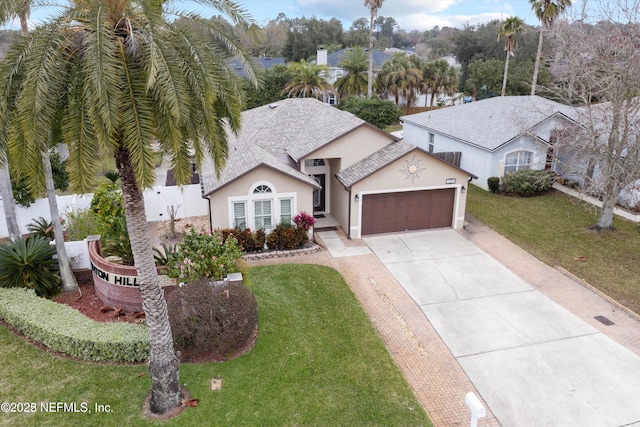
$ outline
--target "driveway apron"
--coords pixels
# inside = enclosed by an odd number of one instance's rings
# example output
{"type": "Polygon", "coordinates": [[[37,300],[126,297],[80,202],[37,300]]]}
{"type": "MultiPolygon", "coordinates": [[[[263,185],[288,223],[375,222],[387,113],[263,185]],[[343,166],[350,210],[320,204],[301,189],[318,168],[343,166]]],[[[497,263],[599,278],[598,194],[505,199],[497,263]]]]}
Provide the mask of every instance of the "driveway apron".
{"type": "Polygon", "coordinates": [[[617,426],[640,425],[640,357],[603,334],[542,294],[454,230],[448,229],[368,237],[364,239],[367,244],[414,299],[462,367],[502,426],[617,426]]]}

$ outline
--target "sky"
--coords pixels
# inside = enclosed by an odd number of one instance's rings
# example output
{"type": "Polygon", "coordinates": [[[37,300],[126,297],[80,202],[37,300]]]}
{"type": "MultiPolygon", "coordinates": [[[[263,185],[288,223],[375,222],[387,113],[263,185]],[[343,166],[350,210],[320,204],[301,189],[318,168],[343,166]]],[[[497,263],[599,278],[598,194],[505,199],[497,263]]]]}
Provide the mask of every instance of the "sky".
{"type": "MultiPolygon", "coordinates": [[[[531,10],[529,0],[385,0],[378,12],[378,16],[393,17],[406,32],[413,30],[425,31],[436,26],[461,28],[466,25],[475,25],[497,19],[504,19],[510,16],[518,16],[531,25],[539,25],[539,21],[531,10]]],[[[369,11],[364,5],[364,0],[237,0],[235,1],[249,11],[258,24],[263,25],[283,12],[289,18],[305,16],[328,20],[333,17],[340,19],[343,23],[343,27],[346,32],[355,20],[362,17],[369,17],[369,11]]],[[[46,16],[46,9],[40,9],[32,12],[32,20],[36,22],[46,16]]],[[[202,9],[198,12],[205,17],[216,14],[213,9],[202,9]]],[[[581,0],[573,0],[574,10],[581,0]]],[[[20,25],[13,23],[10,27],[18,29],[20,25]]],[[[181,3],[176,1],[176,6],[181,3]]]]}

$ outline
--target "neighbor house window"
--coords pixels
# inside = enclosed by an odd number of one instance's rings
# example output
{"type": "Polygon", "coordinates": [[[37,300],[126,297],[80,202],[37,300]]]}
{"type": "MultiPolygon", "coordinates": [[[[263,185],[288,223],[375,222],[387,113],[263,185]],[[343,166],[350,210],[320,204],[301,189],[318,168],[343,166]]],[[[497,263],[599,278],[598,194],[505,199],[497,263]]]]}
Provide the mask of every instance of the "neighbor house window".
{"type": "Polygon", "coordinates": [[[433,153],[434,151],[435,140],[435,136],[433,133],[429,133],[429,137],[428,150],[429,153],[433,153]]]}
{"type": "Polygon", "coordinates": [[[254,211],[255,229],[257,230],[262,229],[267,230],[271,230],[272,226],[272,218],[271,214],[272,210],[271,205],[271,200],[259,200],[254,202],[254,211]]]}
{"type": "Polygon", "coordinates": [[[286,199],[280,199],[280,223],[285,224],[292,224],[292,199],[288,198],[286,199]]]}
{"type": "Polygon", "coordinates": [[[520,170],[526,169],[530,169],[532,164],[533,156],[533,152],[529,151],[519,151],[507,154],[505,161],[505,173],[514,172],[520,170]]]}
{"type": "Polygon", "coordinates": [[[233,202],[233,222],[234,228],[241,230],[246,228],[246,206],[245,202],[233,202]]]}

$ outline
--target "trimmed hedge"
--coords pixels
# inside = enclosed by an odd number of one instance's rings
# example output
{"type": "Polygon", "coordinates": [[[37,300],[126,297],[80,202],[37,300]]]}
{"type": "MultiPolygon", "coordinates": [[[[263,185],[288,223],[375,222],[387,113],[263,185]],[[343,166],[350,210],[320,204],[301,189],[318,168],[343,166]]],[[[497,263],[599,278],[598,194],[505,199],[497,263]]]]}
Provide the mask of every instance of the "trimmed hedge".
{"type": "Polygon", "coordinates": [[[115,362],[140,362],[148,359],[150,350],[148,330],[145,326],[122,322],[114,323],[103,323],[92,320],[71,307],[38,297],[33,290],[20,288],[0,289],[0,318],[29,338],[44,345],[52,350],[88,361],[115,362]]]}
{"type": "Polygon", "coordinates": [[[548,170],[519,170],[519,171],[508,173],[502,179],[503,192],[512,193],[523,195],[533,195],[542,193],[548,191],[552,186],[555,181],[556,176],[555,172],[548,170]]]}

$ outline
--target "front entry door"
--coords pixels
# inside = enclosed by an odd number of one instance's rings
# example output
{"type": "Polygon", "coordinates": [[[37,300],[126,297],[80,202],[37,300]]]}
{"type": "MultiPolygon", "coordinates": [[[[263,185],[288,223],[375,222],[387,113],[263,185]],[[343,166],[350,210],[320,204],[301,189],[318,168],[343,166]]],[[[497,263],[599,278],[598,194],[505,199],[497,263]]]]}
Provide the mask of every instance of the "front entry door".
{"type": "Polygon", "coordinates": [[[315,190],[313,196],[314,212],[325,212],[325,180],[326,174],[320,174],[318,175],[312,175],[312,177],[321,187],[321,189],[315,190]]]}

